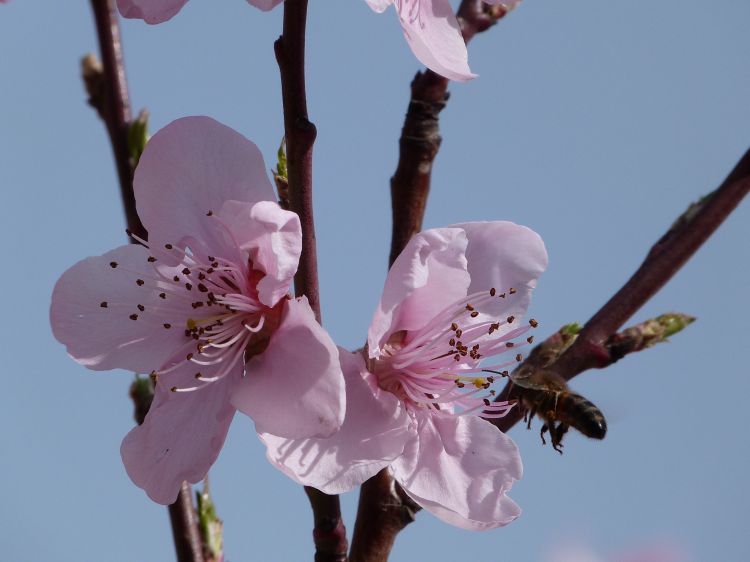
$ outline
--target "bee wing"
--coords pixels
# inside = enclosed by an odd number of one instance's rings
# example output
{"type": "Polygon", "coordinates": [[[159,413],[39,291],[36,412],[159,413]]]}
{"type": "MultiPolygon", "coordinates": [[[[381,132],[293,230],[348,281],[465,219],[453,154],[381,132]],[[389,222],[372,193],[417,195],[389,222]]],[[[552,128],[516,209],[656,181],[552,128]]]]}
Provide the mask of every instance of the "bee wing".
{"type": "Polygon", "coordinates": [[[554,391],[563,391],[567,389],[567,385],[564,379],[552,371],[541,370],[527,365],[524,365],[511,372],[509,376],[513,383],[523,388],[535,390],[554,391]]]}

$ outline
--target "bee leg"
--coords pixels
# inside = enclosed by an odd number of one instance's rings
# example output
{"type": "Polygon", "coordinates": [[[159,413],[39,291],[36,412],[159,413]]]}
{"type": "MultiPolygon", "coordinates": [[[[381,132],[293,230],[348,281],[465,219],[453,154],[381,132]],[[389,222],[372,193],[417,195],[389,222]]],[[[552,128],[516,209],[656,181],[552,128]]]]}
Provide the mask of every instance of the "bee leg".
{"type": "MultiPolygon", "coordinates": [[[[540,435],[543,445],[546,445],[546,441],[544,435],[549,429],[547,423],[544,423],[541,428],[540,433],[540,435]]],[[[553,437],[555,436],[554,435],[551,430],[549,434],[553,437]]]]}
{"type": "Polygon", "coordinates": [[[563,447],[562,442],[563,437],[567,431],[569,427],[565,424],[561,423],[550,432],[552,436],[552,444],[554,449],[561,454],[563,453],[562,448],[563,447]]]}
{"type": "Polygon", "coordinates": [[[533,418],[536,413],[535,409],[528,410],[528,408],[525,412],[525,420],[527,423],[527,430],[531,430],[531,423],[533,418]]]}

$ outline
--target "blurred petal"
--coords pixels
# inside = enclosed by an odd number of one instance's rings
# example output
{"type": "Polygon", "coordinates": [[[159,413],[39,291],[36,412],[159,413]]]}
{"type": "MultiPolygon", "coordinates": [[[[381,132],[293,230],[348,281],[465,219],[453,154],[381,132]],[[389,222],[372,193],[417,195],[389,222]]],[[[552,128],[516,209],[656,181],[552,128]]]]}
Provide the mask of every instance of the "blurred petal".
{"type": "Polygon", "coordinates": [[[179,12],[188,0],[117,0],[117,5],[120,12],[124,18],[141,19],[150,24],[156,24],[164,22],[170,19],[179,12]]]}
{"type": "MultiPolygon", "coordinates": [[[[197,367],[190,363],[185,363],[182,367],[159,379],[153,403],[143,424],[131,430],[121,444],[121,454],[127,473],[136,485],[145,490],[151,499],[161,504],[173,503],[176,499],[182,482],[196,483],[203,479],[219,454],[235,411],[228,401],[233,383],[241,376],[241,363],[228,375],[214,383],[205,383],[201,389],[190,392],[173,392],[169,389],[173,386],[185,388],[196,384],[195,374],[197,367]]],[[[216,368],[204,367],[200,370],[204,376],[210,376],[216,368]]]]}
{"type": "Polygon", "coordinates": [[[403,0],[400,5],[399,19],[408,43],[417,59],[435,72],[451,80],[464,81],[475,78],[468,65],[468,52],[457,21],[449,0],[403,0]]]}
{"type": "Polygon", "coordinates": [[[248,0],[248,3],[264,11],[268,11],[272,9],[284,0],[248,0]]]}
{"type": "Polygon", "coordinates": [[[261,153],[253,143],[232,129],[208,117],[186,117],[174,121],[159,131],[150,139],[135,171],[134,188],[138,213],[152,241],[177,244],[187,235],[202,240],[213,240],[214,234],[207,226],[211,221],[204,220],[208,211],[217,212],[227,200],[234,200],[252,203],[263,200],[276,200],[261,153]]]}
{"type": "Polygon", "coordinates": [[[299,218],[296,213],[284,210],[275,202],[261,201],[253,205],[236,201],[229,201],[221,208],[220,215],[231,228],[240,248],[249,252],[254,269],[266,274],[258,283],[257,288],[260,302],[271,307],[289,292],[289,288],[297,269],[302,247],[302,238],[299,218]]]}
{"type": "Polygon", "coordinates": [[[366,0],[367,4],[376,12],[381,13],[389,6],[393,3],[393,0],[366,0]]]}
{"type": "Polygon", "coordinates": [[[153,268],[147,261],[150,252],[145,248],[136,244],[117,248],[101,256],[84,259],[63,273],[54,288],[50,312],[50,321],[55,338],[66,346],[69,354],[77,361],[90,369],[101,370],[120,368],[146,374],[160,368],[169,357],[184,344],[185,338],[182,330],[185,320],[179,309],[173,310],[169,318],[158,311],[163,305],[153,284],[139,285],[136,281],[153,275],[153,268]],[[174,323],[175,329],[165,329],[164,322],[174,323]],[[142,312],[137,305],[144,307],[142,312]]]}
{"type": "Polygon", "coordinates": [[[371,357],[377,356],[378,351],[393,333],[402,330],[415,330],[424,326],[447,305],[465,296],[470,282],[465,255],[467,240],[464,231],[459,228],[440,228],[425,231],[414,236],[398,257],[388,273],[382,297],[371,324],[368,334],[369,353],[371,357]]]}
{"type": "Polygon", "coordinates": [[[261,437],[268,448],[267,455],[272,463],[300,484],[312,486],[328,494],[339,494],[350,490],[359,485],[385,467],[401,454],[408,438],[415,436],[415,428],[403,404],[392,394],[378,388],[372,375],[367,372],[360,352],[351,353],[339,348],[341,363],[346,383],[346,416],[340,430],[328,439],[288,440],[264,433],[261,437]]]}
{"type": "Polygon", "coordinates": [[[515,443],[487,421],[477,417],[445,415],[418,411],[418,438],[407,445],[403,455],[391,465],[394,476],[412,498],[437,516],[452,524],[468,529],[479,529],[497,527],[508,524],[520,514],[518,506],[504,495],[522,474],[521,460],[515,443]]]}
{"type": "Polygon", "coordinates": [[[258,433],[268,433],[282,437],[297,439],[308,437],[328,437],[338,430],[344,420],[345,400],[345,389],[337,349],[330,337],[317,322],[306,298],[286,301],[280,325],[273,334],[267,349],[261,354],[253,357],[246,365],[246,373],[232,397],[232,404],[254,420],[258,433]]]}

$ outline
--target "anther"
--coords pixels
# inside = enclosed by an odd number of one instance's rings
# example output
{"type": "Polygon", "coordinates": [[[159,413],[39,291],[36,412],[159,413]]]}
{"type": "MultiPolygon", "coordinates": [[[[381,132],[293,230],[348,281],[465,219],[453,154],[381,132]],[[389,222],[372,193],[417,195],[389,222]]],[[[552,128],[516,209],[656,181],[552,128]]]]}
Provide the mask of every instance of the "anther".
{"type": "Polygon", "coordinates": [[[190,283],[185,283],[185,286],[187,290],[192,290],[192,284],[190,283]]]}
{"type": "Polygon", "coordinates": [[[532,318],[532,319],[529,320],[529,323],[532,328],[535,328],[539,326],[538,321],[532,318]]]}
{"type": "Polygon", "coordinates": [[[507,348],[511,348],[514,347],[514,342],[509,342],[511,341],[505,343],[505,344],[507,348]]]}
{"type": "Polygon", "coordinates": [[[515,319],[515,317],[511,315],[512,316],[508,316],[506,320],[509,324],[513,322],[515,319]]]}
{"type": "Polygon", "coordinates": [[[136,314],[134,313],[129,316],[130,319],[134,321],[138,319],[138,314],[136,314]]]}
{"type": "Polygon", "coordinates": [[[141,279],[137,279],[136,282],[137,285],[139,286],[143,286],[145,282],[141,279]]]}
{"type": "Polygon", "coordinates": [[[180,280],[179,276],[175,275],[173,278],[173,281],[177,282],[181,281],[180,280]]]}
{"type": "Polygon", "coordinates": [[[114,269],[115,268],[118,266],[118,263],[114,261],[113,261],[109,263],[110,267],[114,269]]]}
{"type": "Polygon", "coordinates": [[[162,299],[166,299],[166,295],[163,291],[162,293],[159,293],[159,297],[162,299]]]}
{"type": "Polygon", "coordinates": [[[100,307],[103,308],[107,308],[108,306],[108,305],[107,301],[103,301],[100,303],[100,307]]]}
{"type": "Polygon", "coordinates": [[[208,292],[208,289],[204,284],[200,283],[198,285],[198,290],[201,292],[208,292]]]}
{"type": "Polygon", "coordinates": [[[140,304],[138,304],[137,307],[142,313],[143,311],[144,313],[145,309],[144,305],[140,304]]]}
{"type": "Polygon", "coordinates": [[[463,332],[461,332],[463,331],[459,329],[455,331],[456,337],[461,337],[463,332]]]}
{"type": "Polygon", "coordinates": [[[170,391],[173,392],[177,392],[177,388],[178,387],[174,386],[170,388],[170,391]]]}
{"type": "Polygon", "coordinates": [[[181,272],[185,275],[190,275],[191,272],[189,268],[185,267],[181,272]]]}
{"type": "Polygon", "coordinates": [[[207,256],[208,261],[211,262],[215,261],[215,258],[212,256],[207,256]]]}
{"type": "Polygon", "coordinates": [[[201,281],[206,279],[206,275],[202,272],[199,272],[198,279],[201,280],[201,281]]]}
{"type": "Polygon", "coordinates": [[[517,292],[515,288],[510,288],[509,290],[509,294],[512,295],[516,293],[517,292]]]}
{"type": "Polygon", "coordinates": [[[202,376],[200,372],[199,372],[194,375],[194,376],[196,379],[200,379],[202,376]]]}
{"type": "Polygon", "coordinates": [[[167,243],[166,245],[165,243],[165,247],[168,251],[169,250],[173,249],[173,245],[169,243],[167,243]]]}
{"type": "Polygon", "coordinates": [[[532,336],[529,336],[526,340],[529,344],[533,343],[534,339],[534,338],[533,334],[532,336]]]}
{"type": "Polygon", "coordinates": [[[157,261],[155,257],[151,256],[150,255],[147,259],[147,260],[149,263],[153,263],[153,262],[157,261]]]}
{"type": "Polygon", "coordinates": [[[194,355],[193,353],[188,353],[186,357],[186,361],[187,359],[188,361],[192,359],[194,355]]]}
{"type": "Polygon", "coordinates": [[[494,287],[490,289],[489,294],[494,297],[496,293],[496,289],[494,287]]]}
{"type": "Polygon", "coordinates": [[[474,311],[469,315],[473,318],[476,318],[479,314],[479,312],[478,311],[474,311]]]}
{"type": "Polygon", "coordinates": [[[209,217],[213,215],[213,211],[211,210],[209,210],[206,214],[206,216],[210,216],[209,217]]]}
{"type": "Polygon", "coordinates": [[[523,355],[519,353],[520,354],[517,354],[515,358],[517,362],[521,362],[523,359],[523,355]]]}
{"type": "MultiPolygon", "coordinates": [[[[449,341],[449,345],[454,346],[455,346],[456,340],[453,338],[452,337],[449,341]]],[[[105,305],[107,304],[105,303],[104,303],[105,305]]]]}
{"type": "Polygon", "coordinates": [[[169,329],[171,328],[171,324],[167,323],[164,323],[163,325],[165,329],[169,329]]]}
{"type": "Polygon", "coordinates": [[[455,322],[451,324],[451,330],[455,332],[456,331],[458,330],[458,326],[455,322]]]}
{"type": "Polygon", "coordinates": [[[486,406],[490,406],[490,404],[491,404],[489,400],[485,398],[484,400],[483,398],[483,401],[485,405],[486,406]]]}

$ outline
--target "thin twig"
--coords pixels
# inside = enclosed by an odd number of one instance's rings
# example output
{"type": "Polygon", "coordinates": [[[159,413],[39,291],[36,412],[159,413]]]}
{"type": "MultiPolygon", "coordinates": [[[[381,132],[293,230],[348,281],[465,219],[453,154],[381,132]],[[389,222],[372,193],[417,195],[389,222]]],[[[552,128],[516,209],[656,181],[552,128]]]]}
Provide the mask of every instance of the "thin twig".
{"type": "Polygon", "coordinates": [[[91,0],[96,26],[101,56],[103,63],[103,80],[99,98],[95,98],[89,88],[90,99],[89,103],[94,106],[107,127],[115,160],[119,180],[121,197],[126,217],[126,223],[130,231],[142,238],[146,239],[146,232],[137,214],[132,184],[133,176],[133,169],[128,149],[128,133],[131,115],[121,44],[117,11],[114,0],[91,0]]]}
{"type": "MultiPolygon", "coordinates": [[[[295,280],[295,294],[306,296],[319,322],[321,321],[315,235],[312,200],[312,154],[317,132],[315,126],[308,118],[305,81],[305,36],[308,0],[286,0],[284,4],[283,27],[282,34],[274,44],[275,55],[279,66],[281,79],[287,163],[287,188],[289,209],[298,214],[302,228],[302,252],[295,280]]],[[[305,487],[313,511],[315,527],[313,533],[316,549],[315,562],[346,562],[348,545],[338,497],[324,494],[313,488],[305,487]]]]}
{"type": "MultiPolygon", "coordinates": [[[[117,168],[121,195],[128,229],[143,239],[147,239],[147,233],[137,214],[132,182],[134,169],[128,148],[128,138],[131,116],[122,52],[117,11],[114,0],[91,0],[102,60],[101,72],[97,73],[95,65],[87,67],[84,61],[84,78],[89,96],[89,102],[97,111],[107,128],[117,168]]],[[[178,562],[203,562],[201,538],[194,506],[191,487],[184,482],[176,502],[168,507],[177,558],[178,562]]],[[[139,402],[141,394],[134,397],[139,424],[143,421],[151,401],[139,402]]]]}
{"type": "MultiPolygon", "coordinates": [[[[411,83],[411,97],[399,141],[399,162],[390,183],[392,206],[392,232],[389,265],[393,263],[410,239],[421,230],[430,188],[432,165],[440,146],[439,115],[449,99],[447,79],[428,69],[417,73],[411,83]]],[[[353,562],[386,562],[398,533],[410,523],[421,508],[410,499],[392,478],[387,469],[383,470],[362,485],[350,556],[353,562]]],[[[466,44],[478,33],[485,31],[506,15],[507,10],[501,6],[489,6],[478,0],[463,0],[456,15],[466,44]]]]}
{"type": "MultiPolygon", "coordinates": [[[[417,73],[411,84],[411,97],[399,142],[399,159],[396,170],[391,179],[392,221],[392,232],[389,264],[393,262],[411,238],[421,230],[431,179],[432,165],[440,147],[439,114],[446,105],[449,97],[448,88],[449,80],[429,70],[417,73]]],[[[468,43],[477,33],[485,31],[506,15],[507,10],[501,6],[489,6],[478,0],[464,0],[460,6],[457,14],[464,40],[468,43]]]]}
{"type": "MultiPolygon", "coordinates": [[[[651,249],[643,263],[626,283],[584,326],[574,342],[549,368],[568,380],[587,369],[606,367],[617,359],[620,352],[612,339],[617,330],[660,289],[688,260],[720,225],[750,190],[750,149],[742,158],[719,188],[699,203],[692,205],[651,249]]],[[[522,417],[518,409],[513,409],[508,415],[492,422],[503,431],[510,429],[522,417]]],[[[514,396],[508,384],[495,400],[506,400],[514,396]]]]}

